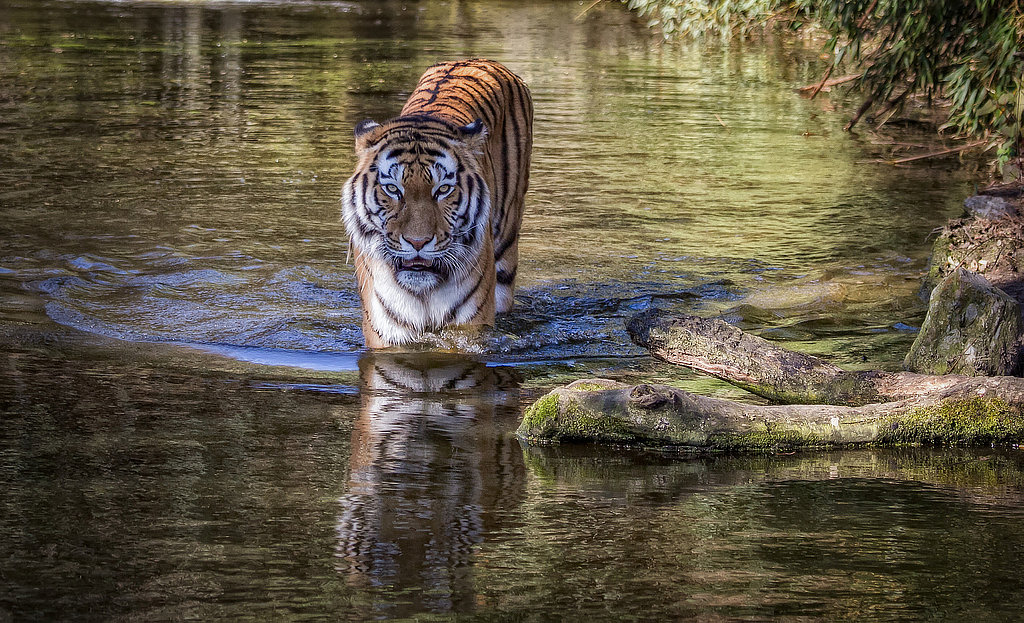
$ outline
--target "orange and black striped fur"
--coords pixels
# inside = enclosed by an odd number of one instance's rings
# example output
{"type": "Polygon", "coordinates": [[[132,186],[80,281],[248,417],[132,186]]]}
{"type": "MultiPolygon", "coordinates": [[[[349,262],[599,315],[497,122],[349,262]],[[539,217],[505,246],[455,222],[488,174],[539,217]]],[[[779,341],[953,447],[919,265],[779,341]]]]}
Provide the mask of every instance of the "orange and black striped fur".
{"type": "Polygon", "coordinates": [[[523,81],[499,63],[484,59],[441,63],[426,70],[397,118],[381,124],[367,120],[355,127],[358,164],[343,189],[343,218],[354,254],[363,310],[363,331],[367,347],[374,348],[401,344],[414,340],[420,333],[452,325],[492,325],[495,313],[511,309],[518,261],[518,240],[532,148],[532,99],[523,81]]]}

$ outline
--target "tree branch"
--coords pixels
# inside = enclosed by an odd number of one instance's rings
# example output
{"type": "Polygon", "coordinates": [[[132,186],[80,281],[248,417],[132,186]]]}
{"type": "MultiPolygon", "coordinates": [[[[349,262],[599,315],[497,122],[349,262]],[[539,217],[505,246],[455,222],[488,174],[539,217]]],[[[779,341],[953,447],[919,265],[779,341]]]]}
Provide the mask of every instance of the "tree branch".
{"type": "Polygon", "coordinates": [[[971,379],[967,377],[922,375],[908,372],[847,371],[813,356],[788,350],[758,337],[746,333],[721,320],[686,316],[674,316],[658,309],[653,309],[630,318],[626,329],[635,344],[649,349],[656,358],[712,375],[760,396],[779,402],[794,404],[829,404],[856,405],[903,400],[945,390],[971,379]]]}
{"type": "Polygon", "coordinates": [[[527,409],[517,435],[526,442],[583,441],[661,446],[704,451],[741,450],[773,451],[782,448],[851,446],[865,444],[942,444],[975,445],[1024,441],[1024,379],[1013,377],[930,376],[901,372],[849,372],[809,355],[789,351],[720,321],[686,316],[674,317],[655,309],[630,318],[626,326],[634,342],[650,349],[655,357],[712,375],[776,401],[811,404],[755,405],[695,395],[669,386],[644,384],[633,386],[602,379],[581,380],[553,391],[527,409]]]}

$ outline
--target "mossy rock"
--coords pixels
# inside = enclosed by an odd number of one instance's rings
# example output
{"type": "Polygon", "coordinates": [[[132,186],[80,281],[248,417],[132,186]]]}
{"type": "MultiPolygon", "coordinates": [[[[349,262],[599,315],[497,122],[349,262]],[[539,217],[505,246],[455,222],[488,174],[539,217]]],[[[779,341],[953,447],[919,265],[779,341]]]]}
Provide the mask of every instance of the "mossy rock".
{"type": "Polygon", "coordinates": [[[960,268],[947,275],[932,292],[927,315],[919,333],[904,362],[905,367],[911,371],[929,374],[959,374],[973,376],[996,376],[1019,375],[1022,369],[1022,342],[1024,338],[1024,323],[1021,316],[1021,308],[1017,301],[989,283],[984,277],[960,268]]]}
{"type": "Polygon", "coordinates": [[[937,237],[933,245],[921,291],[921,297],[926,301],[930,299],[931,294],[934,289],[948,273],[951,265],[955,265],[955,260],[951,261],[952,247],[952,235],[948,228],[937,237]]]}
{"type": "Polygon", "coordinates": [[[997,286],[1009,292],[1007,284],[1021,281],[1024,271],[1024,216],[1007,209],[1000,213],[973,211],[974,217],[951,220],[943,229],[934,243],[922,289],[923,298],[928,299],[930,292],[948,275],[961,268],[980,274],[997,286]]]}

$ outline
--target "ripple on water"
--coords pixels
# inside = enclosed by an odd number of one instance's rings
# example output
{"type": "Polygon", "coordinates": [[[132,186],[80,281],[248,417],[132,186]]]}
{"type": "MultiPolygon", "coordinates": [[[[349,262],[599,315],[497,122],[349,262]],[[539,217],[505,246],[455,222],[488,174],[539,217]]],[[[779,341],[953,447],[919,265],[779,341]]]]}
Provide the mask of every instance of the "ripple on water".
{"type": "MultiPolygon", "coordinates": [[[[46,312],[54,321],[77,329],[122,340],[199,344],[245,360],[269,362],[275,349],[280,365],[300,365],[300,359],[286,353],[354,353],[362,350],[360,304],[351,272],[328,265],[280,266],[246,257],[220,258],[188,257],[178,252],[159,250],[124,260],[97,256],[65,258],[60,274],[32,282],[32,288],[46,297],[46,312]]],[[[702,301],[735,299],[726,281],[707,282],[697,278],[679,279],[677,275],[670,280],[589,281],[572,279],[543,282],[518,290],[514,311],[499,318],[494,329],[480,339],[455,331],[442,331],[424,338],[425,345],[486,355],[505,361],[563,360],[568,357],[609,357],[641,354],[622,330],[625,318],[653,306],[686,312],[702,301]]],[[[331,368],[337,364],[308,357],[304,363],[316,368],[331,368]]]]}
{"type": "MultiPolygon", "coordinates": [[[[622,326],[630,316],[655,306],[676,313],[722,314],[731,322],[791,340],[849,339],[870,334],[881,334],[878,343],[902,348],[921,302],[916,299],[916,264],[898,256],[847,268],[826,268],[793,279],[759,262],[738,262],[730,275],[746,275],[755,285],[683,273],[687,260],[672,261],[677,270],[661,271],[655,263],[614,279],[582,278],[537,281],[517,290],[515,307],[481,337],[449,329],[425,336],[420,346],[477,354],[502,363],[639,356],[647,352],[632,344],[622,326]]],[[[330,263],[282,265],[237,254],[227,257],[191,256],[171,250],[159,250],[125,259],[96,256],[56,256],[47,269],[31,262],[14,269],[14,282],[21,278],[44,297],[46,314],[55,321],[77,329],[122,340],[165,342],[232,348],[221,353],[248,361],[269,363],[277,350],[279,365],[333,369],[336,363],[309,357],[304,364],[287,352],[350,354],[363,351],[360,304],[350,267],[330,263]],[[262,349],[257,356],[243,349],[262,349]]],[[[866,360],[859,351],[853,359],[866,360]]]]}

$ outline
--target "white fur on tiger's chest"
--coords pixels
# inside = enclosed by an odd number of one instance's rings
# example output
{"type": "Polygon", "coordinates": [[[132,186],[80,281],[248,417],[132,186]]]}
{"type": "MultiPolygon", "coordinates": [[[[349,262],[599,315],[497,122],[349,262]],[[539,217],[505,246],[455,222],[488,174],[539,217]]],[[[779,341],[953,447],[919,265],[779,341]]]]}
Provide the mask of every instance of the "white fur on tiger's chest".
{"type": "Polygon", "coordinates": [[[414,295],[397,281],[395,274],[387,263],[368,258],[367,267],[373,278],[373,295],[370,299],[371,313],[375,321],[373,327],[384,341],[395,344],[410,342],[425,331],[435,330],[443,326],[464,324],[472,320],[479,310],[482,303],[479,298],[466,296],[475,284],[476,279],[460,280],[450,280],[422,295],[414,295]]]}

